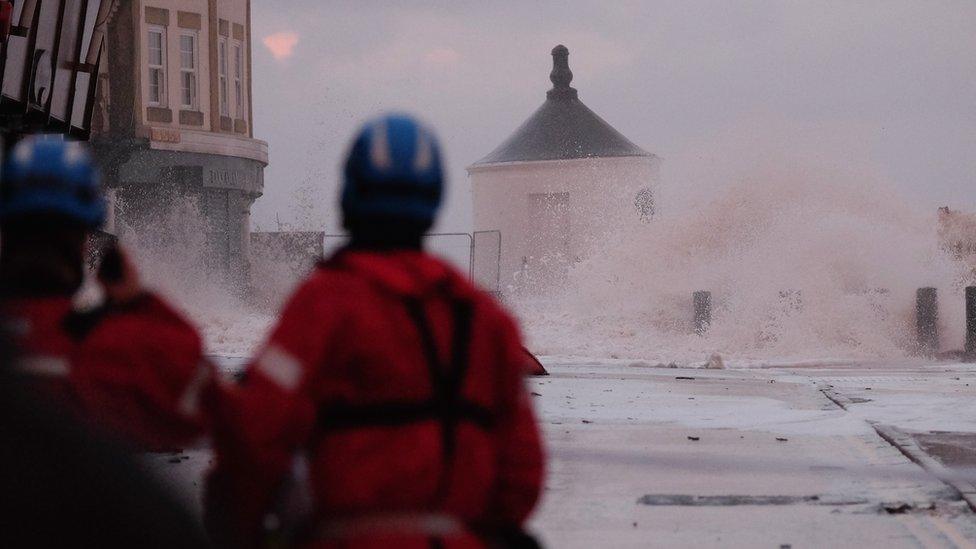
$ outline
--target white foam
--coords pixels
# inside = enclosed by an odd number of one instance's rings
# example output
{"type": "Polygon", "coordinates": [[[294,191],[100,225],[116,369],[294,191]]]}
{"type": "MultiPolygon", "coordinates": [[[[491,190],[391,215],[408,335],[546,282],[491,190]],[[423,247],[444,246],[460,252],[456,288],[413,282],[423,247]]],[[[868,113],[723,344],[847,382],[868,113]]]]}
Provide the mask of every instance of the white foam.
{"type": "Polygon", "coordinates": [[[563,295],[544,299],[524,298],[512,304],[521,318],[534,351],[549,354],[631,358],[655,362],[702,363],[713,353],[739,361],[891,358],[905,356],[914,345],[914,302],[916,288],[934,285],[940,292],[942,348],[958,348],[962,345],[964,267],[946,255],[937,237],[937,210],[901,198],[880,179],[850,170],[825,168],[790,157],[781,161],[759,160],[730,172],[725,164],[687,172],[692,178],[680,181],[666,179],[659,190],[660,214],[650,223],[641,225],[635,214],[611,227],[611,237],[595,243],[589,256],[572,267],[563,295]],[[699,289],[713,292],[713,323],[704,338],[693,334],[692,293],[699,289]]]}
{"type": "MultiPolygon", "coordinates": [[[[176,201],[168,211],[159,213],[151,230],[139,230],[132,227],[120,226],[119,231],[123,246],[132,254],[145,284],[162,295],[183,312],[200,328],[208,354],[230,356],[248,356],[265,335],[274,318],[278,302],[268,299],[243,299],[244,291],[218,274],[210,261],[210,252],[206,244],[207,224],[192,199],[176,201]]],[[[269,289],[294,282],[282,277],[277,270],[255,269],[260,272],[273,272],[276,276],[269,276],[268,280],[256,281],[256,287],[266,290],[261,296],[269,293],[269,289]]]]}

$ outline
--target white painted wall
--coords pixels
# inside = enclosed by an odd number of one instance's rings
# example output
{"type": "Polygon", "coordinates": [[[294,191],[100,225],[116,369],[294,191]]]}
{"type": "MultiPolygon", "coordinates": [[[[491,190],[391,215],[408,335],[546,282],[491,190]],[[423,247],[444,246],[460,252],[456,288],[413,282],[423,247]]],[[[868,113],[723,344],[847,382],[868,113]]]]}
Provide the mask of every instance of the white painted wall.
{"type": "Polygon", "coordinates": [[[638,217],[634,200],[641,187],[655,187],[658,177],[659,160],[655,157],[620,157],[555,161],[507,163],[473,166],[468,169],[473,192],[474,230],[500,230],[502,235],[500,288],[502,292],[521,291],[537,292],[558,283],[568,266],[587,255],[594,246],[613,245],[604,238],[609,228],[623,216],[638,217]]]}

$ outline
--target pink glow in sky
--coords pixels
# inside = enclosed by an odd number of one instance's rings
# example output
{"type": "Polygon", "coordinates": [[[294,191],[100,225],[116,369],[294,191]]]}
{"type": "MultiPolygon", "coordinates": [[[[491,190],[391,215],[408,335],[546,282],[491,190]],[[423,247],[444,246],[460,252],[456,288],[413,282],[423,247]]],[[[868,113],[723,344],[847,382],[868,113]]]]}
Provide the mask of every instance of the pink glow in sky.
{"type": "Polygon", "coordinates": [[[298,34],[294,32],[286,31],[268,35],[263,39],[263,43],[271,53],[275,59],[280,61],[291,57],[299,40],[298,34]]]}
{"type": "Polygon", "coordinates": [[[432,65],[444,66],[457,64],[460,60],[461,56],[455,49],[449,48],[437,48],[427,52],[424,57],[425,62],[432,65]]]}

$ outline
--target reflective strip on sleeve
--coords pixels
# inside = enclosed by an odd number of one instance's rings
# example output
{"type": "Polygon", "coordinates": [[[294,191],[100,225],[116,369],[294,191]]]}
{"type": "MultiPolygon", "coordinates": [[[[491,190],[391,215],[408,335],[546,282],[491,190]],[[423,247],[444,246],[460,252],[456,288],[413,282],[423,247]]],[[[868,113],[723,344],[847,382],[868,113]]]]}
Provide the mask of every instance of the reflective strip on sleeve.
{"type": "Polygon", "coordinates": [[[178,411],[183,415],[187,417],[194,417],[199,414],[201,394],[211,378],[211,367],[209,363],[202,359],[193,377],[184,391],[178,403],[178,411]]]}
{"type": "Polygon", "coordinates": [[[263,375],[286,391],[291,392],[298,388],[302,375],[302,365],[297,359],[279,346],[271,345],[265,349],[256,362],[255,370],[263,375]]]}
{"type": "Polygon", "coordinates": [[[18,359],[14,364],[14,369],[21,374],[48,377],[67,377],[70,373],[70,368],[68,360],[64,357],[50,356],[31,356],[18,359]]]}

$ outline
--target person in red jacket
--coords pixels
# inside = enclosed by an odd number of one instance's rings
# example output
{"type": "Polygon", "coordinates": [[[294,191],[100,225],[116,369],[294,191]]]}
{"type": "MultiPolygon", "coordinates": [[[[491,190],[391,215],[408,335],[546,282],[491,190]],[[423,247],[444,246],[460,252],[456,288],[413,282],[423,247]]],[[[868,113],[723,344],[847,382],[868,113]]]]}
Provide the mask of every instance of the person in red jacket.
{"type": "Polygon", "coordinates": [[[206,429],[206,417],[199,402],[213,370],[204,362],[201,339],[194,328],[160,298],[142,288],[135,268],[117,246],[107,253],[98,276],[107,298],[103,305],[85,313],[74,310],[73,298],[84,280],[86,247],[89,233],[99,228],[105,219],[105,208],[94,166],[83,144],[47,137],[28,137],[15,146],[4,166],[0,190],[0,315],[19,352],[13,368],[45,397],[142,449],[174,449],[192,441],[206,429]]]}
{"type": "Polygon", "coordinates": [[[257,546],[270,528],[288,533],[287,524],[298,522],[288,545],[308,547],[484,547],[491,537],[519,531],[537,502],[543,478],[543,459],[539,432],[523,382],[526,364],[517,325],[501,307],[450,266],[422,250],[422,235],[431,227],[443,190],[438,148],[432,133],[406,115],[388,115],[366,124],[353,145],[345,167],[341,206],[351,243],[319,266],[288,301],[270,337],[247,368],[240,386],[224,395],[224,420],[216,423],[217,464],[209,479],[207,503],[209,522],[217,538],[232,546],[257,546]],[[299,488],[307,489],[309,516],[291,517],[299,488]]]}

